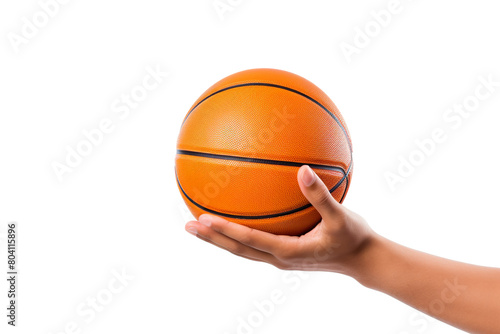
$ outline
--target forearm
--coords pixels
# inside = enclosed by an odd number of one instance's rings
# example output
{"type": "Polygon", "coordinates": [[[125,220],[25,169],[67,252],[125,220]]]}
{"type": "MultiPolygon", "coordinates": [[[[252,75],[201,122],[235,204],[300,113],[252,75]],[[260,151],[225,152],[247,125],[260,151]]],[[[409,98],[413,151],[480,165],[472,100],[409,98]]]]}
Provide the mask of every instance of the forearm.
{"type": "Polygon", "coordinates": [[[454,326],[473,333],[500,333],[500,269],[481,267],[449,260],[441,258],[407,248],[379,236],[375,236],[364,247],[358,256],[353,262],[351,275],[362,284],[368,287],[385,293],[425,313],[454,326]]]}

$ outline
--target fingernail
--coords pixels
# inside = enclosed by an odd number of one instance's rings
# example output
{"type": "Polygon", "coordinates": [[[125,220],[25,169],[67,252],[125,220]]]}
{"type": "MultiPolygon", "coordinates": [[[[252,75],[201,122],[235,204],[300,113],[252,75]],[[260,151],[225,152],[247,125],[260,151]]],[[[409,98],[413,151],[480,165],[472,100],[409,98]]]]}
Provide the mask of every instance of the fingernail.
{"type": "Polygon", "coordinates": [[[193,226],[189,226],[191,227],[187,227],[186,230],[188,232],[193,235],[197,235],[197,229],[193,226]]]}
{"type": "Polygon", "coordinates": [[[204,225],[210,228],[212,221],[209,215],[204,215],[206,214],[199,216],[199,222],[204,225]]]}
{"type": "Polygon", "coordinates": [[[302,180],[305,186],[309,187],[310,186],[314,183],[315,179],[315,175],[312,169],[308,166],[305,167],[304,170],[302,174],[302,180]]]}

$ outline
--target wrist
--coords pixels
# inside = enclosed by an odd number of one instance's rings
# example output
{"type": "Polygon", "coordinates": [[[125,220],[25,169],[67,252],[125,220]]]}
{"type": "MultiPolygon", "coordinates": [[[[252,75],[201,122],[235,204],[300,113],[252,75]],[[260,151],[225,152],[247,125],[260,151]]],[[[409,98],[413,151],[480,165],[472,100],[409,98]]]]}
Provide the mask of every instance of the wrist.
{"type": "Polygon", "coordinates": [[[381,273],[388,273],[390,270],[390,262],[389,257],[390,253],[389,240],[375,233],[374,233],[365,240],[350,258],[347,268],[346,274],[357,280],[361,284],[370,288],[374,288],[378,279],[381,279],[381,273]]]}

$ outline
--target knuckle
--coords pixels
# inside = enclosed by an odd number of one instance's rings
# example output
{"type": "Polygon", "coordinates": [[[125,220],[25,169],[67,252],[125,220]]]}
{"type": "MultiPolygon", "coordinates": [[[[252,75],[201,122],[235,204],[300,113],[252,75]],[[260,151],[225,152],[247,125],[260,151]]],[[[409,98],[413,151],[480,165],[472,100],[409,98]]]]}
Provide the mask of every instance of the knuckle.
{"type": "Polygon", "coordinates": [[[331,198],[331,194],[325,189],[323,189],[323,190],[317,193],[315,197],[315,201],[317,205],[324,206],[326,206],[330,204],[331,198]]]}
{"type": "Polygon", "coordinates": [[[200,236],[205,239],[209,241],[211,241],[213,240],[214,232],[209,229],[201,229],[203,230],[198,230],[199,236],[200,236]]]}
{"type": "Polygon", "coordinates": [[[226,221],[224,221],[217,224],[212,224],[212,229],[220,233],[223,233],[227,231],[228,225],[229,223],[226,221]]]}
{"type": "Polygon", "coordinates": [[[256,230],[252,229],[250,231],[242,235],[239,239],[240,242],[251,247],[255,245],[254,235],[256,230]]]}

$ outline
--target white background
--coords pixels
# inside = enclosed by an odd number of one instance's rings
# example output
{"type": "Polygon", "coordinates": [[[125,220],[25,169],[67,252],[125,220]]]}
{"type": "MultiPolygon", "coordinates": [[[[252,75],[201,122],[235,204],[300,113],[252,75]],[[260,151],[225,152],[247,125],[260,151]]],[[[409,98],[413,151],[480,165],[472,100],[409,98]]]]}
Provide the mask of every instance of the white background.
{"type": "MultiPolygon", "coordinates": [[[[25,16],[29,21],[42,8],[36,0],[17,0],[0,4],[0,89],[0,175],[1,269],[6,267],[5,228],[7,221],[19,222],[19,327],[9,329],[2,310],[1,333],[62,333],[75,322],[80,333],[238,333],[239,318],[246,320],[256,309],[254,303],[267,299],[275,288],[282,292],[286,300],[247,333],[456,333],[460,331],[423,316],[398,301],[377,292],[367,290],[352,279],[329,273],[309,273],[302,277],[266,265],[241,259],[196,239],[184,231],[184,224],[189,218],[175,185],[174,164],[176,138],[182,119],[195,99],[209,86],[229,74],[249,68],[269,67],[292,71],[314,82],[330,96],[343,114],[353,138],[355,166],[353,182],[344,204],[364,216],[377,232],[407,246],[449,258],[489,266],[500,266],[498,238],[500,219],[498,211],[500,116],[500,87],[455,130],[442,119],[446,110],[473,94],[481,76],[500,80],[500,23],[495,1],[400,1],[401,11],[348,62],[340,47],[342,42],[353,44],[357,30],[374,20],[370,13],[388,8],[389,1],[295,1],[233,0],[232,10],[219,17],[212,0],[194,1],[70,1],[16,51],[9,38],[21,34],[25,16]],[[392,192],[383,174],[397,170],[399,156],[408,157],[416,148],[415,140],[427,139],[437,126],[445,130],[448,139],[392,192]],[[68,149],[85,139],[81,131],[95,129],[104,118],[112,119],[116,127],[81,163],[59,181],[52,167],[54,161],[63,163],[68,149]],[[159,67],[170,75],[122,121],[112,109],[114,101],[141,83],[149,68],[159,67]],[[92,320],[76,312],[90,297],[109,296],[105,290],[115,271],[125,270],[133,278],[92,320]]],[[[0,285],[0,306],[4,310],[7,287],[3,278],[0,285]]]]}

